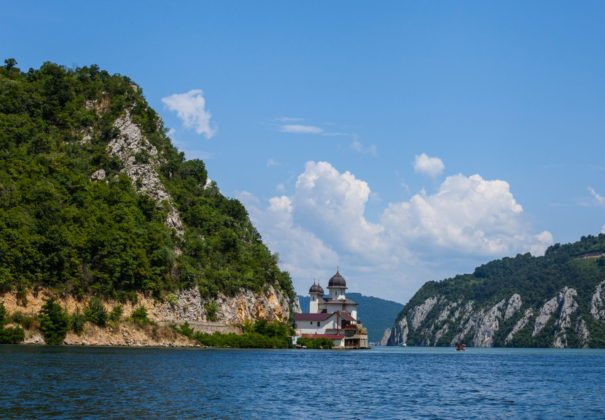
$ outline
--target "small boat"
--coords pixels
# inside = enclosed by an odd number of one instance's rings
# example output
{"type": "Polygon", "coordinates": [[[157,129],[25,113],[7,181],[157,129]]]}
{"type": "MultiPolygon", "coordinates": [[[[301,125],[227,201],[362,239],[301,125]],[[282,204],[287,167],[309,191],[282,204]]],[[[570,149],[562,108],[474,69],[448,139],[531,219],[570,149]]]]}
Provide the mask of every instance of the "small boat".
{"type": "Polygon", "coordinates": [[[465,351],[466,349],[466,347],[464,343],[461,343],[459,342],[455,344],[456,351],[465,351]]]}

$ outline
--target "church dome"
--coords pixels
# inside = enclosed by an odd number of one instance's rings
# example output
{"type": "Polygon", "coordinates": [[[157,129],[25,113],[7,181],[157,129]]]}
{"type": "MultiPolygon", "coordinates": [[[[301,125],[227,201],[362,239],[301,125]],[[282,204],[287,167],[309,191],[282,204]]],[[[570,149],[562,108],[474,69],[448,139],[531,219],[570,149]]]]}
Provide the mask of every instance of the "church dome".
{"type": "Polygon", "coordinates": [[[324,292],[320,285],[314,283],[310,288],[309,290],[309,294],[315,293],[323,295],[324,292]]]}
{"type": "Polygon", "coordinates": [[[346,288],[346,281],[338,271],[335,275],[330,278],[328,285],[328,287],[341,287],[346,288]]]}

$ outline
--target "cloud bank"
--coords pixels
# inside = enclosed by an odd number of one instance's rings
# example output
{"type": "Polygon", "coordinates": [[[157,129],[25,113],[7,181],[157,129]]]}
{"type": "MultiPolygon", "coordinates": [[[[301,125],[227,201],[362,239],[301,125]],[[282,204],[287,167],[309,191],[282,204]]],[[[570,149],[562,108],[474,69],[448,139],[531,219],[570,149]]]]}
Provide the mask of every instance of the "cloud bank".
{"type": "Polygon", "coordinates": [[[354,290],[403,300],[409,298],[425,281],[455,274],[461,270],[470,270],[476,265],[490,259],[529,251],[539,256],[554,241],[549,231],[534,233],[524,220],[522,206],[516,201],[507,182],[502,180],[486,180],[477,174],[469,176],[459,174],[446,177],[434,193],[419,192],[406,201],[389,203],[375,222],[367,219],[366,208],[371,192],[369,184],[348,171],[340,172],[328,162],[309,161],[298,177],[292,194],[272,197],[265,205],[248,193],[240,196],[249,211],[254,222],[271,248],[279,253],[282,266],[292,274],[298,290],[305,290],[315,277],[327,278],[338,264],[353,282],[349,287],[354,290]]]}

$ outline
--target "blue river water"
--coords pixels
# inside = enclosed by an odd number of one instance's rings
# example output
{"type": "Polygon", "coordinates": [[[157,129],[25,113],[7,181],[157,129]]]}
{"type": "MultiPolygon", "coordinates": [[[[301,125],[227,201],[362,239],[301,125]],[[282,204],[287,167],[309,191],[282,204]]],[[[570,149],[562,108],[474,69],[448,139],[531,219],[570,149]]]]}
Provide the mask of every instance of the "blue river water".
{"type": "Polygon", "coordinates": [[[88,348],[82,347],[0,346],[1,375],[0,384],[0,418],[26,417],[95,418],[423,418],[605,418],[605,350],[503,349],[469,349],[465,352],[456,352],[450,348],[379,348],[363,351],[259,350],[88,348]]]}

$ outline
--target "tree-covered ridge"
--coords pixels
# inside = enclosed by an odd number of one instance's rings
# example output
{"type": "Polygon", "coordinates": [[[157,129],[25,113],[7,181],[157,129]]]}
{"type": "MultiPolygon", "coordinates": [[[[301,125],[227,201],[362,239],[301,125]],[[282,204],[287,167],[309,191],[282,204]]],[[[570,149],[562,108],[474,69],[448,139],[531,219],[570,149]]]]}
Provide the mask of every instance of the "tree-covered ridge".
{"type": "MultiPolygon", "coordinates": [[[[556,244],[548,248],[544,256],[535,257],[528,253],[492,261],[476,268],[472,274],[459,275],[440,281],[429,281],[415,294],[406,307],[411,307],[420,304],[429,297],[437,294],[445,296],[451,300],[461,299],[474,301],[478,303],[495,303],[515,293],[521,294],[529,305],[543,305],[545,297],[551,297],[560,291],[565,286],[574,288],[582,295],[593,295],[596,283],[605,280],[605,259],[581,257],[587,254],[605,252],[605,233],[597,236],[584,236],[580,241],[570,244],[556,244]]],[[[398,321],[403,315],[405,309],[399,314],[398,321]]]]}
{"type": "MultiPolygon", "coordinates": [[[[138,291],[161,295],[176,288],[198,286],[204,296],[214,296],[221,292],[231,296],[242,288],[258,290],[271,285],[294,297],[290,276],[277,268],[277,257],[266,248],[241,203],[223,196],[214,183],[208,184],[204,163],[199,160],[186,160],[183,154],[173,147],[157,114],[147,105],[140,88],[125,76],[113,75],[94,66],[70,69],[52,63],[24,72],[17,68],[14,60],[6,60],[0,71],[0,291],[49,287],[61,293],[80,295],[90,293],[112,297],[127,297],[138,291]],[[124,163],[107,152],[109,142],[118,135],[114,122],[127,112],[159,154],[158,175],[184,222],[184,235],[180,236],[166,225],[167,203],[159,205],[146,195],[137,193],[130,179],[123,173],[124,163]],[[92,180],[91,175],[101,168],[106,172],[105,180],[92,180]]],[[[150,158],[142,153],[135,158],[143,162],[150,158]]]]}
{"type": "Polygon", "coordinates": [[[575,347],[582,346],[605,347],[605,319],[603,312],[604,295],[602,290],[605,283],[605,233],[597,236],[582,237],[580,241],[570,244],[551,246],[542,257],[533,257],[529,253],[510,258],[499,259],[477,267],[472,274],[459,275],[439,282],[429,281],[416,293],[399,314],[396,323],[398,338],[392,337],[395,343],[407,334],[407,344],[449,345],[452,340],[459,339],[466,342],[487,343],[486,345],[536,347],[564,346],[575,347]],[[519,303],[515,308],[515,298],[519,303]],[[489,340],[481,340],[489,336],[489,340]],[[511,313],[505,317],[505,312],[511,313]]]}

